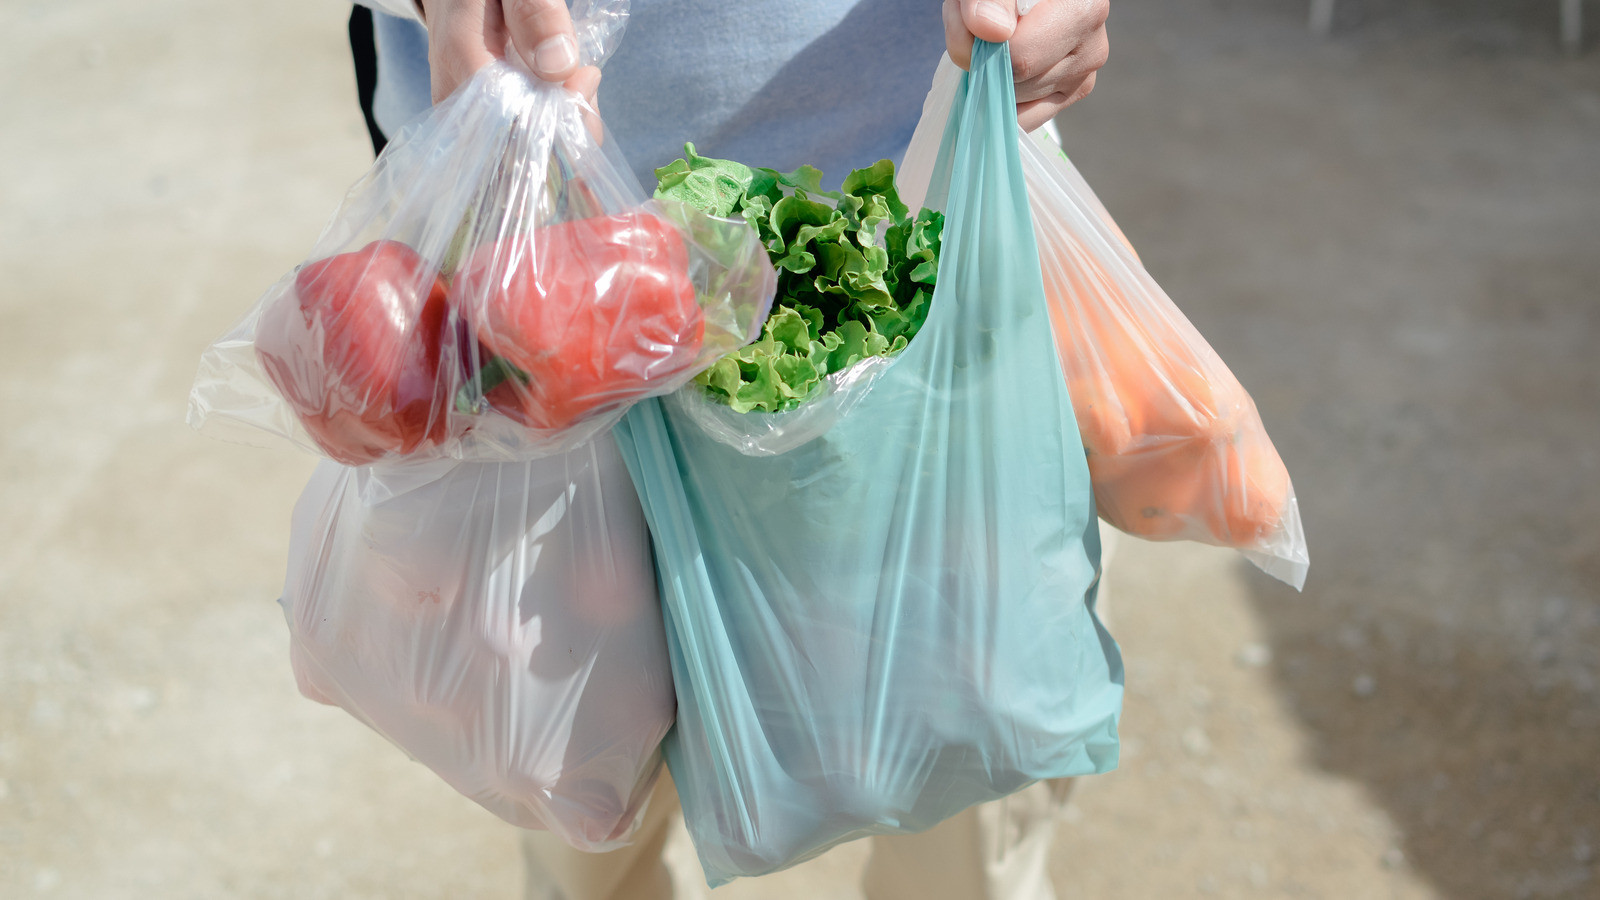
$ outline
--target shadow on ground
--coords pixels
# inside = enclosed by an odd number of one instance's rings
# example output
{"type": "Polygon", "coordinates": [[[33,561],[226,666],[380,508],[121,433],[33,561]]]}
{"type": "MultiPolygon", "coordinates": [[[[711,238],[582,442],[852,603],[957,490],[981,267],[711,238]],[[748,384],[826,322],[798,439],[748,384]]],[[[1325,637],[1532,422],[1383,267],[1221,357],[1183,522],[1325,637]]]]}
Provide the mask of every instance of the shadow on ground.
{"type": "Polygon", "coordinates": [[[1600,289],[1600,166],[1600,55],[1565,60],[1555,49],[1555,3],[1342,1],[1337,39],[1321,46],[1304,37],[1303,10],[1250,0],[1218,0],[1187,11],[1129,0],[1116,5],[1111,25],[1118,56],[1083,115],[1068,118],[1067,146],[1163,283],[1253,391],[1302,496],[1314,566],[1303,598],[1252,575],[1253,605],[1271,640],[1271,671],[1322,769],[1361,784],[1401,832],[1391,864],[1409,866],[1447,897],[1595,897],[1600,873],[1600,578],[1600,289]]]}
{"type": "Polygon", "coordinates": [[[1342,603],[1323,591],[1312,591],[1302,604],[1266,596],[1258,604],[1278,656],[1273,671],[1310,738],[1314,763],[1335,774],[1360,781],[1389,815],[1401,834],[1404,859],[1449,898],[1592,896],[1600,818],[1600,775],[1594,764],[1600,715],[1588,675],[1568,676],[1552,664],[1527,660],[1518,648],[1488,636],[1464,636],[1404,613],[1375,611],[1369,604],[1342,603]]]}

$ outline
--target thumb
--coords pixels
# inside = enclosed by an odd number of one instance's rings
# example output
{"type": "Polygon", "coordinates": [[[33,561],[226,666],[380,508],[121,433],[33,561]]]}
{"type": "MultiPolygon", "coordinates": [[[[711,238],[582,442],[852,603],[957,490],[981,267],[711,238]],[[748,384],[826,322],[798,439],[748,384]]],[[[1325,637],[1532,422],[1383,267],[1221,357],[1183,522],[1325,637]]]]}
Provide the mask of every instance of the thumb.
{"type": "Polygon", "coordinates": [[[961,0],[961,18],[968,32],[974,37],[996,43],[1004,42],[1010,38],[1017,25],[1016,0],[961,0]]]}
{"type": "Polygon", "coordinates": [[[1009,40],[1017,26],[1016,0],[944,0],[942,10],[948,52],[952,60],[963,69],[969,69],[974,37],[997,43],[1009,40]]]}
{"type": "Polygon", "coordinates": [[[512,45],[531,71],[547,81],[563,82],[574,74],[579,66],[578,48],[569,11],[564,0],[501,0],[507,29],[512,45]]]}

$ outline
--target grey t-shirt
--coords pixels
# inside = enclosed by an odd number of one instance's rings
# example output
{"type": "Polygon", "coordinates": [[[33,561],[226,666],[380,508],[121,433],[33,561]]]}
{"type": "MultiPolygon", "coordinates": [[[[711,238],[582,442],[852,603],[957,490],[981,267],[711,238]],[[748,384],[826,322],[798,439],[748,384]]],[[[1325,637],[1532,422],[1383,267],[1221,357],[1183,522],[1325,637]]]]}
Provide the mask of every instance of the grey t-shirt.
{"type": "MultiPolygon", "coordinates": [[[[598,102],[604,120],[647,191],[655,184],[653,170],[680,156],[684,142],[693,140],[699,153],[787,171],[806,163],[822,168],[827,182],[836,186],[847,171],[884,158],[899,159],[911,137],[944,43],[939,0],[749,0],[724,4],[696,0],[633,0],[631,16],[619,47],[605,67],[598,102]]],[[[380,75],[374,110],[381,128],[390,134],[429,105],[425,33],[417,23],[375,13],[380,75]]]]}

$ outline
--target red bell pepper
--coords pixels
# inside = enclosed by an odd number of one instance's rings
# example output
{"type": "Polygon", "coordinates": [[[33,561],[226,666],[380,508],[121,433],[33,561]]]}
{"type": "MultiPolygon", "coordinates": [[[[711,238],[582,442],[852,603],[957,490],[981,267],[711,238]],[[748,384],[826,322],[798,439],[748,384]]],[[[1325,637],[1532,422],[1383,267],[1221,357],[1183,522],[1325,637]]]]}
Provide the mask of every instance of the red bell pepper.
{"type": "Polygon", "coordinates": [[[255,350],[265,370],[317,445],[331,458],[348,465],[365,465],[392,455],[404,455],[438,443],[446,437],[446,415],[454,389],[454,375],[440,372],[442,343],[446,335],[447,285],[408,245],[392,241],[376,241],[362,249],[307,264],[296,275],[293,293],[285,293],[264,310],[256,330],[255,350]]]}
{"type": "Polygon", "coordinates": [[[566,221],[479,248],[460,269],[452,283],[451,300],[471,324],[484,353],[485,366],[510,366],[510,376],[494,386],[484,382],[488,404],[520,423],[541,430],[566,429],[602,407],[643,397],[654,387],[693,366],[699,354],[706,324],[690,275],[685,241],[669,223],[646,211],[566,221]]]}

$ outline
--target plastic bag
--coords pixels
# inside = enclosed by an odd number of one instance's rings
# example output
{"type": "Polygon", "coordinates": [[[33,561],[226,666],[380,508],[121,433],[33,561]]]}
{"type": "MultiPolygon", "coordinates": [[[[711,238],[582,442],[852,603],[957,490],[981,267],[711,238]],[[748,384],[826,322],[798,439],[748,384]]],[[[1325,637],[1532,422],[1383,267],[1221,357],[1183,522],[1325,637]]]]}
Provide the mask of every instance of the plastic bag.
{"type": "MultiPolygon", "coordinates": [[[[1145,269],[1103,205],[1058,146],[1044,134],[1022,138],[1020,149],[1053,329],[1086,450],[1100,516],[1122,531],[1152,540],[1191,540],[1238,549],[1261,569],[1295,587],[1303,587],[1309,558],[1296,498],[1287,471],[1270,440],[1252,399],[1220,358],[1145,269]]],[[[902,172],[903,194],[913,203],[931,173],[936,138],[962,73],[947,57],[941,63],[902,172]]]]}
{"type": "MultiPolygon", "coordinates": [[[[970,85],[951,119],[936,185],[948,187],[943,252],[929,316],[918,335],[870,381],[854,406],[810,439],[778,452],[752,456],[682,407],[704,402],[689,389],[635,406],[614,430],[651,524],[679,709],[678,725],[663,745],[701,861],[711,884],[780,869],[857,836],[922,830],[970,805],[1005,795],[1039,779],[1107,771],[1116,764],[1122,669],[1117,647],[1093,613],[1099,550],[1098,526],[1064,380],[1051,339],[1026,203],[1017,153],[1011,68],[1006,47],[978,43],[970,85]]],[[[805,406],[751,421],[752,437],[772,434],[773,420],[804,413],[805,406]]]]}
{"type": "MultiPolygon", "coordinates": [[[[745,223],[711,218],[682,205],[649,200],[611,141],[596,139],[597,118],[582,96],[496,61],[396,136],[364,178],[353,187],[303,264],[271,287],[244,319],[205,352],[191,397],[190,422],[223,436],[254,443],[253,430],[278,435],[349,466],[402,459],[520,460],[577,446],[612,425],[630,402],[677,388],[713,360],[752,339],[770,304],[775,275],[754,233],[745,223]]],[[[626,0],[580,3],[577,25],[584,62],[599,63],[621,37],[626,0]]]]}
{"type": "Polygon", "coordinates": [[[612,438],[606,436],[570,452],[524,463],[463,463],[443,461],[352,469],[325,462],[317,469],[295,510],[283,604],[291,635],[291,659],[302,694],[349,711],[471,799],[518,827],[552,830],[581,850],[607,850],[630,836],[659,770],[659,742],[673,721],[674,700],[644,521],[612,438]]]}
{"type": "Polygon", "coordinates": [[[1030,142],[1023,149],[1054,332],[1072,394],[1101,516],[1124,532],[1155,540],[1191,540],[1238,549],[1262,570],[1297,588],[1303,587],[1310,559],[1296,499],[1287,469],[1269,438],[1253,400],[1211,347],[1151,277],[1083,179],[1061,151],[1030,142]]]}

